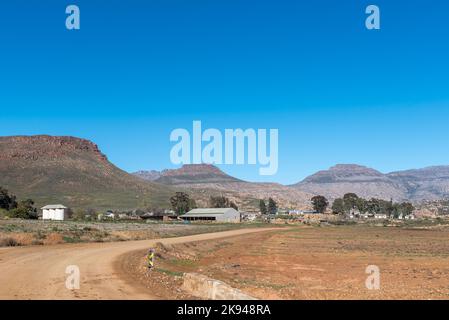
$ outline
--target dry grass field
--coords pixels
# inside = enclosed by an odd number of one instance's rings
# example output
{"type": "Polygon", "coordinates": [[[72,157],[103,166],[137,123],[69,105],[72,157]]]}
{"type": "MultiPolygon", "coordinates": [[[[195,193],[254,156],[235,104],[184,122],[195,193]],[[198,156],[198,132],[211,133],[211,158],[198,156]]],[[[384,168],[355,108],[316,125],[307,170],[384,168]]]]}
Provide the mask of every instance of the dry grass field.
{"type": "Polygon", "coordinates": [[[425,228],[369,226],[355,225],[354,226],[294,227],[287,229],[247,235],[219,240],[180,244],[172,246],[159,245],[157,249],[156,266],[155,271],[149,274],[144,272],[142,254],[134,254],[142,280],[152,292],[159,292],[161,298],[175,299],[188,297],[179,290],[182,272],[197,272],[225,282],[249,294],[262,299],[449,299],[449,228],[443,226],[425,228]],[[365,269],[369,265],[377,265],[380,270],[380,290],[367,290],[365,283],[368,276],[365,269]]]}
{"type": "Polygon", "coordinates": [[[145,240],[159,238],[184,236],[203,233],[223,231],[242,228],[247,226],[239,224],[204,224],[188,225],[181,223],[168,223],[156,222],[146,223],[143,221],[105,221],[101,222],[59,221],[23,220],[18,219],[0,220],[0,247],[13,246],[44,245],[51,245],[67,243],[108,242],[116,241],[145,240]]]}

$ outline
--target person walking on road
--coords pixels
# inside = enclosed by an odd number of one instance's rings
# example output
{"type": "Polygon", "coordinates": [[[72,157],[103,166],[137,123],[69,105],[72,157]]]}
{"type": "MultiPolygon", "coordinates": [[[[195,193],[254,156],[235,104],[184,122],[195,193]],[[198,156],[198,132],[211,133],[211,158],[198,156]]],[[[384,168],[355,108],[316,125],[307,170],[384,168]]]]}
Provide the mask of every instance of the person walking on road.
{"type": "Polygon", "coordinates": [[[147,266],[149,270],[152,270],[154,266],[154,250],[155,249],[151,248],[148,250],[147,259],[147,266]]]}

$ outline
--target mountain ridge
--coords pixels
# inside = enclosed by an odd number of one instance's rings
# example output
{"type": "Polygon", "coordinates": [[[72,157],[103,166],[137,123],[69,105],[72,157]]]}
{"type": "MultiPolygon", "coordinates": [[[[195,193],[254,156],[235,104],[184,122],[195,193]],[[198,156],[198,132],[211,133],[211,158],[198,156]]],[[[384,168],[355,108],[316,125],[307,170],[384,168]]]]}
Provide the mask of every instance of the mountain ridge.
{"type": "Polygon", "coordinates": [[[181,185],[194,188],[209,187],[221,190],[227,188],[234,191],[244,192],[244,189],[255,192],[259,186],[259,194],[269,194],[262,189],[271,188],[277,190],[278,195],[283,192],[291,195],[291,189],[295,189],[303,193],[296,196],[306,202],[304,195],[323,195],[332,200],[345,194],[351,192],[365,198],[379,198],[387,200],[420,202],[426,200],[436,200],[449,197],[449,166],[443,165],[384,173],[366,166],[355,164],[337,164],[326,170],[321,170],[305,178],[296,184],[286,185],[271,183],[250,182],[241,180],[233,181],[238,178],[231,177],[213,165],[185,165],[180,168],[161,171],[161,177],[155,180],[161,183],[171,185],[181,185]],[[202,170],[217,173],[216,179],[202,179],[206,173],[202,170]],[[164,177],[164,175],[174,177],[173,179],[164,177]],[[220,181],[219,177],[226,177],[220,181]]]}
{"type": "Polygon", "coordinates": [[[142,171],[130,174],[112,164],[95,143],[88,140],[69,136],[35,135],[37,136],[16,136],[0,137],[0,184],[21,198],[34,198],[37,204],[62,203],[84,207],[125,208],[156,206],[169,207],[169,198],[176,191],[180,190],[188,192],[204,206],[211,195],[223,195],[228,196],[243,207],[257,208],[259,199],[274,198],[283,208],[309,208],[311,196],[321,194],[330,200],[352,191],[362,197],[412,201],[437,200],[449,197],[449,167],[444,165],[383,173],[371,168],[355,164],[338,164],[326,170],[321,170],[292,185],[287,186],[277,183],[249,182],[230,176],[214,165],[207,164],[185,165],[177,169],[142,171]]]}
{"type": "Polygon", "coordinates": [[[444,198],[449,196],[449,166],[432,166],[419,169],[413,169],[384,173],[368,167],[354,164],[339,164],[326,170],[322,170],[314,174],[291,186],[303,191],[322,194],[331,199],[342,196],[345,193],[352,192],[366,198],[376,197],[388,200],[391,199],[398,201],[410,201],[419,202],[425,200],[435,200],[444,198]]]}

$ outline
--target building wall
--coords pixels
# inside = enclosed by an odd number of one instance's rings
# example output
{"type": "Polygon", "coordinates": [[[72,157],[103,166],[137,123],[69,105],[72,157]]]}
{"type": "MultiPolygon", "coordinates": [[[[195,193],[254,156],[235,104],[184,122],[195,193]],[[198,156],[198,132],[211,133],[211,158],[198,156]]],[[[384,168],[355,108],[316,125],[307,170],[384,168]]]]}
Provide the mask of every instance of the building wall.
{"type": "Polygon", "coordinates": [[[43,219],[46,220],[64,220],[65,216],[65,209],[43,209],[43,219]]]}
{"type": "Polygon", "coordinates": [[[220,222],[230,222],[237,223],[241,221],[240,218],[240,212],[239,212],[234,209],[226,211],[224,214],[220,215],[217,215],[217,221],[220,222]]]}

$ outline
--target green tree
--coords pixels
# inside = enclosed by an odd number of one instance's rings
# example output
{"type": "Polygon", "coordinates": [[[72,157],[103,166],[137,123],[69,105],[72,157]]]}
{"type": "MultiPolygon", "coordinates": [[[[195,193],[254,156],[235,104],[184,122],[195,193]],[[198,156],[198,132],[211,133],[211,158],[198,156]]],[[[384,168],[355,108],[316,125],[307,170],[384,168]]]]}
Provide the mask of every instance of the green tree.
{"type": "Polygon", "coordinates": [[[392,200],[388,201],[383,200],[384,209],[385,211],[388,216],[393,216],[394,210],[395,212],[395,207],[392,200]]]}
{"type": "Polygon", "coordinates": [[[334,200],[332,207],[332,212],[335,214],[343,214],[345,211],[344,202],[342,198],[338,198],[334,200]]]}
{"type": "Polygon", "coordinates": [[[271,196],[268,200],[268,214],[270,214],[275,215],[277,212],[277,204],[273,198],[272,200],[271,196]]]}
{"type": "MultiPolygon", "coordinates": [[[[84,220],[86,216],[86,210],[79,208],[77,209],[76,209],[72,216],[72,219],[75,220],[84,220]]],[[[94,219],[96,218],[95,216],[94,219]]]]}
{"type": "Polygon", "coordinates": [[[10,195],[8,192],[8,190],[1,187],[0,188],[0,207],[1,209],[10,210],[17,208],[17,205],[16,198],[14,195],[10,195]]]}
{"type": "Polygon", "coordinates": [[[368,203],[365,199],[361,198],[357,198],[356,201],[355,205],[360,214],[365,214],[368,210],[368,203]]]}
{"type": "Polygon", "coordinates": [[[236,210],[238,210],[238,208],[236,204],[228,198],[223,196],[211,196],[209,200],[209,206],[213,208],[233,208],[236,210]]]}
{"type": "Polygon", "coordinates": [[[325,212],[329,204],[328,200],[323,196],[319,195],[312,197],[311,200],[313,208],[316,212],[323,213],[325,212]]]}
{"type": "Polygon", "coordinates": [[[170,198],[170,201],[172,208],[177,215],[181,215],[184,214],[189,211],[194,204],[187,193],[181,192],[176,192],[176,194],[170,198]]]}
{"type": "Polygon", "coordinates": [[[371,198],[368,202],[368,212],[372,214],[377,214],[381,212],[381,207],[382,209],[379,199],[373,198],[371,198]]]}
{"type": "Polygon", "coordinates": [[[357,203],[357,200],[360,198],[354,193],[346,193],[343,197],[343,201],[344,205],[345,213],[349,215],[352,211],[353,212],[356,207],[357,203]]]}
{"type": "Polygon", "coordinates": [[[66,211],[66,215],[68,219],[72,219],[74,215],[74,211],[70,208],[67,208],[66,211]]]}
{"type": "Polygon", "coordinates": [[[367,208],[368,206],[368,212],[372,213],[373,214],[385,214],[388,216],[393,216],[395,211],[395,207],[392,201],[387,201],[382,199],[372,198],[368,201],[367,208]]]}
{"type": "Polygon", "coordinates": [[[17,208],[13,209],[12,208],[11,214],[12,212],[11,216],[15,218],[28,219],[37,219],[38,217],[37,210],[34,206],[34,201],[30,199],[26,199],[28,200],[21,201],[17,206],[17,208]]]}
{"type": "Polygon", "coordinates": [[[266,215],[268,211],[267,212],[267,208],[264,200],[260,199],[259,204],[260,213],[263,215],[266,215]]]}
{"type": "Polygon", "coordinates": [[[400,213],[401,213],[405,216],[411,215],[415,209],[413,205],[409,202],[404,202],[399,205],[399,209],[400,213]]]}

